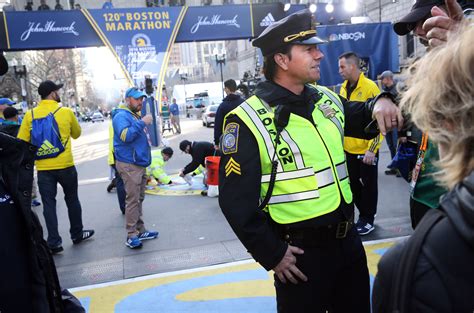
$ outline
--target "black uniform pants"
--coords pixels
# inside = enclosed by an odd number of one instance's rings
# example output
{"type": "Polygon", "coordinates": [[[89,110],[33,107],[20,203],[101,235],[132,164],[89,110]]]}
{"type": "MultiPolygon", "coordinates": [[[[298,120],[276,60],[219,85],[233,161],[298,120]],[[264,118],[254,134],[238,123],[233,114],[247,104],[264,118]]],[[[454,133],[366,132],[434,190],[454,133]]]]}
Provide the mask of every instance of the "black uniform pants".
{"type": "MultiPolygon", "coordinates": [[[[354,154],[346,153],[346,157],[351,189],[353,196],[354,203],[358,209],[360,214],[359,218],[366,222],[373,224],[375,215],[377,210],[378,192],[378,162],[374,165],[368,165],[362,162],[362,159],[358,159],[358,155],[354,154]]],[[[376,156],[378,159],[378,154],[376,156]]]]}
{"type": "Polygon", "coordinates": [[[365,313],[370,313],[370,283],[366,256],[360,239],[353,226],[345,239],[334,239],[317,246],[306,247],[296,241],[291,243],[303,249],[305,254],[296,256],[297,260],[296,265],[308,278],[308,282],[300,282],[296,285],[289,282],[285,284],[281,283],[276,275],[274,275],[277,300],[277,312],[282,313],[327,313],[346,313],[350,312],[365,313]]]}

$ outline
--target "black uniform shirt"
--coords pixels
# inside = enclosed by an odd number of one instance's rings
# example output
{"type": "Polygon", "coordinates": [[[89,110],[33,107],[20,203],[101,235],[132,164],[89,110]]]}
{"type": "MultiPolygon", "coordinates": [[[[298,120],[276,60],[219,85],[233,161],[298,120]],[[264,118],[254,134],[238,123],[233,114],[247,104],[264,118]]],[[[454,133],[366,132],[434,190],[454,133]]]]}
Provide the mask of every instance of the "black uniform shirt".
{"type": "Polygon", "coordinates": [[[185,166],[183,173],[185,175],[192,172],[197,169],[200,165],[205,166],[205,158],[208,156],[213,156],[215,153],[214,145],[209,142],[200,142],[196,141],[191,144],[190,154],[192,158],[191,162],[185,166]]]}
{"type": "MultiPolygon", "coordinates": [[[[252,255],[263,267],[269,270],[275,267],[281,260],[287,248],[287,244],[281,239],[276,230],[278,226],[265,212],[258,210],[260,197],[261,175],[261,168],[258,145],[254,136],[248,127],[236,115],[228,118],[227,123],[234,122],[239,124],[236,152],[221,156],[219,176],[219,202],[223,212],[237,236],[252,255]],[[240,166],[240,175],[232,172],[226,177],[226,166],[231,158],[240,166]]],[[[301,95],[296,95],[284,88],[269,81],[258,84],[255,94],[272,106],[280,105],[289,105],[292,113],[303,117],[314,123],[311,117],[312,112],[315,108],[315,104],[320,98],[316,90],[306,86],[301,95]]],[[[349,102],[341,98],[345,111],[345,134],[354,137],[370,139],[375,135],[367,135],[364,131],[365,126],[372,120],[371,116],[370,101],[363,105],[359,102],[349,102]]],[[[353,213],[353,205],[345,203],[343,199],[339,208],[335,211],[319,217],[290,225],[292,227],[303,227],[333,224],[350,218],[353,213]]]]}

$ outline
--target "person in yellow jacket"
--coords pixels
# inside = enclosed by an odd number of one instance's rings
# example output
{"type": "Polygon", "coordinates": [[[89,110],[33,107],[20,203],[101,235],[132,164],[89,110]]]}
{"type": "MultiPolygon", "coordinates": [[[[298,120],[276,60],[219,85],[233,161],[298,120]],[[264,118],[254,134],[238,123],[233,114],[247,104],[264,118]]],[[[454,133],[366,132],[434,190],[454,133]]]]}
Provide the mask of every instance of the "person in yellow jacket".
{"type": "MultiPolygon", "coordinates": [[[[111,121],[109,127],[109,146],[108,163],[114,176],[111,182],[107,187],[107,192],[111,192],[113,188],[116,188],[116,191],[119,204],[119,208],[123,215],[125,213],[125,204],[126,194],[125,190],[124,183],[120,175],[116,169],[115,164],[114,147],[113,143],[114,133],[113,124],[112,122],[113,118],[117,112],[117,108],[114,108],[111,112],[111,121]]],[[[124,108],[124,105],[120,105],[119,108],[124,108]]]]}
{"type": "Polygon", "coordinates": [[[173,155],[173,150],[169,147],[165,147],[165,148],[152,151],[152,161],[149,167],[147,167],[147,173],[150,178],[154,178],[158,184],[163,184],[165,185],[173,183],[171,179],[167,174],[164,169],[165,164],[173,155]]]}
{"type": "MultiPolygon", "coordinates": [[[[42,99],[39,103],[37,107],[27,111],[20,127],[18,138],[28,142],[32,141],[31,135],[33,124],[33,118],[38,119],[44,118],[49,114],[55,112],[53,116],[58,126],[60,134],[61,140],[64,146],[64,151],[55,157],[47,158],[36,160],[36,166],[38,173],[38,185],[43,205],[43,213],[45,220],[48,233],[47,243],[53,253],[58,253],[63,251],[61,237],[58,231],[58,224],[56,210],[56,204],[57,186],[58,182],[62,187],[65,195],[65,201],[68,208],[68,212],[70,223],[70,235],[74,244],[80,243],[84,240],[89,238],[94,235],[94,230],[84,230],[82,222],[82,210],[78,195],[78,181],[77,172],[74,164],[70,138],[77,139],[81,134],[81,128],[74,113],[70,108],[60,107],[59,102],[61,101],[59,91],[63,85],[48,80],[41,83],[38,88],[38,92],[42,99]]],[[[42,150],[44,142],[38,150],[42,150]]]]}
{"type": "MultiPolygon", "coordinates": [[[[368,234],[374,230],[374,220],[377,209],[378,191],[378,151],[384,136],[380,134],[373,139],[369,140],[347,136],[344,137],[344,149],[346,153],[347,164],[352,192],[354,196],[354,202],[359,211],[359,219],[355,226],[360,236],[368,234]]],[[[339,58],[339,72],[344,80],[339,94],[350,101],[361,101],[363,102],[380,94],[380,90],[374,82],[364,76],[360,69],[360,59],[358,55],[353,52],[349,52],[342,54],[339,58]]]]}

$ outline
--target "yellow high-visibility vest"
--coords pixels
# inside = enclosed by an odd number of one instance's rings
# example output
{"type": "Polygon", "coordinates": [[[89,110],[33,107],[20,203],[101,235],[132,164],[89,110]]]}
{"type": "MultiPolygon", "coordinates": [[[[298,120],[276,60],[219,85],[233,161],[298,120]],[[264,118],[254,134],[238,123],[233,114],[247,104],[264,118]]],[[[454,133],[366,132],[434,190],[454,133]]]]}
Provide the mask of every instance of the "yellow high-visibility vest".
{"type": "Polygon", "coordinates": [[[332,212],[339,207],[341,200],[341,193],[346,203],[352,203],[352,198],[343,147],[344,113],[343,105],[338,96],[324,86],[311,87],[316,88],[321,98],[315,105],[312,115],[314,125],[308,120],[295,114],[290,114],[289,123],[281,133],[279,144],[275,145],[277,131],[273,121],[274,115],[273,109],[262,100],[255,96],[250,98],[226,116],[226,119],[233,114],[237,115],[255,136],[259,148],[262,176],[260,194],[262,201],[267,192],[271,174],[271,162],[275,152],[278,164],[276,180],[271,197],[265,209],[271,215],[272,219],[281,224],[295,223],[317,217],[332,212]]]}

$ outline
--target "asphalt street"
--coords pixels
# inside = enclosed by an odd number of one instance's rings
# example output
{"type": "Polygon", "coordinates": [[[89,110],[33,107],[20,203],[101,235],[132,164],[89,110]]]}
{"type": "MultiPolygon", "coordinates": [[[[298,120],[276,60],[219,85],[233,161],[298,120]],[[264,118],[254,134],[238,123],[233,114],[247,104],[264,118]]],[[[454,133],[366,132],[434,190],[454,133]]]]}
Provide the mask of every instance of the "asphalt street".
{"type": "MultiPolygon", "coordinates": [[[[100,123],[82,123],[83,134],[79,139],[73,141],[73,151],[79,177],[79,194],[83,211],[83,222],[85,229],[95,229],[96,233],[94,237],[78,245],[73,245],[69,237],[69,222],[61,188],[58,188],[57,209],[60,233],[63,239],[64,252],[54,256],[62,286],[68,288],[148,275],[249,259],[250,256],[235,236],[220,210],[217,199],[194,195],[170,196],[147,195],[144,204],[144,219],[147,229],[160,231],[159,239],[146,241],[142,250],[132,250],[125,246],[126,233],[124,227],[124,218],[119,209],[115,192],[107,193],[109,170],[107,162],[108,146],[108,129],[110,120],[100,123]]],[[[362,239],[372,240],[404,236],[411,233],[408,206],[408,185],[400,178],[386,176],[383,172],[390,156],[385,143],[380,152],[378,213],[376,219],[376,230],[362,239]]],[[[175,174],[190,161],[190,157],[179,151],[179,142],[183,139],[212,141],[214,129],[203,127],[200,120],[182,119],[182,134],[177,135],[166,132],[164,137],[175,152],[167,167],[168,173],[175,174]]],[[[42,205],[34,209],[42,219],[42,205]]]]}

